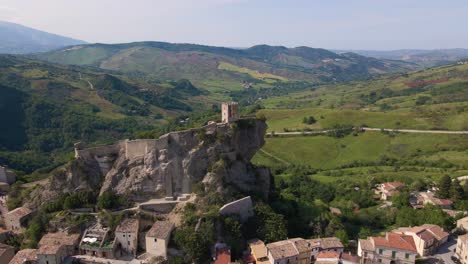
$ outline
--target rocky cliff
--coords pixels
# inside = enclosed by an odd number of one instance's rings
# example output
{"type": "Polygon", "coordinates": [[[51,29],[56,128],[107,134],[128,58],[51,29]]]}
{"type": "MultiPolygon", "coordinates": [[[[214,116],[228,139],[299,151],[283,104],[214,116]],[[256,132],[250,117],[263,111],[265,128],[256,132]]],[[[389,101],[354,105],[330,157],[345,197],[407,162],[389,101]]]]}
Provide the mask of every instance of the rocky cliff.
{"type": "Polygon", "coordinates": [[[250,162],[255,153],[263,146],[266,127],[265,121],[253,119],[242,119],[234,123],[228,124],[212,123],[202,128],[170,133],[162,136],[158,139],[127,140],[118,142],[114,145],[85,149],[80,144],[76,144],[75,155],[75,160],[66,166],[54,172],[48,184],[34,193],[35,198],[29,206],[57,197],[60,193],[92,189],[101,193],[110,190],[123,195],[134,201],[140,201],[153,198],[176,197],[185,194],[191,193],[194,185],[202,183],[205,188],[210,187],[222,193],[232,189],[244,192],[254,192],[264,196],[268,195],[270,175],[267,169],[254,167],[250,162]]]}

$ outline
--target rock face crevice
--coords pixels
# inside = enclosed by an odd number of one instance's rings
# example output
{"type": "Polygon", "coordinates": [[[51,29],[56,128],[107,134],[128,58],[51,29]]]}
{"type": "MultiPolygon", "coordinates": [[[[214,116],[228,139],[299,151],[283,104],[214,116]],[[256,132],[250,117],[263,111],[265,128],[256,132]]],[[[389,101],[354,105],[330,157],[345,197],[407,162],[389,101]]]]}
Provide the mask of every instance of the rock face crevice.
{"type": "Polygon", "coordinates": [[[202,182],[206,185],[215,185],[216,190],[222,192],[231,187],[244,192],[255,192],[265,197],[268,195],[270,174],[267,169],[254,167],[250,161],[255,154],[264,144],[264,136],[266,129],[266,125],[264,121],[253,119],[242,119],[234,123],[212,123],[202,128],[170,133],[162,136],[158,139],[127,140],[118,142],[114,145],[85,149],[80,144],[76,145],[75,160],[68,165],[53,174],[48,185],[38,195],[43,196],[41,200],[51,199],[63,192],[70,192],[93,189],[102,193],[111,190],[119,194],[125,195],[136,202],[154,198],[175,197],[192,192],[192,185],[202,182]]]}

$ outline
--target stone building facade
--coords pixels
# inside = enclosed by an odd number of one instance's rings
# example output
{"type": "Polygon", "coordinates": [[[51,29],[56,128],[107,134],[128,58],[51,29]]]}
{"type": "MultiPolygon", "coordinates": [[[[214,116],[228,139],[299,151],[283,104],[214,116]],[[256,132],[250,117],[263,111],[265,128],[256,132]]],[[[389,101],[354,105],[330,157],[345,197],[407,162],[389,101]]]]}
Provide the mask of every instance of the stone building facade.
{"type": "Polygon", "coordinates": [[[222,105],[221,109],[222,111],[222,122],[225,123],[230,123],[239,120],[239,107],[237,102],[223,102],[222,105]]]}

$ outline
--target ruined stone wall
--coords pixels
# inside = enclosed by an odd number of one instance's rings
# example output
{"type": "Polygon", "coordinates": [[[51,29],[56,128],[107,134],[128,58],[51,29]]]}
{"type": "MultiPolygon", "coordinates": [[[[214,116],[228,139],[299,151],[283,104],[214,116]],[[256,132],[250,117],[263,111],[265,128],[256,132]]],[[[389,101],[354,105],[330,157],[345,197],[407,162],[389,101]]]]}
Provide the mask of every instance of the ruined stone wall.
{"type": "Polygon", "coordinates": [[[221,207],[219,211],[221,215],[226,216],[237,215],[241,221],[241,222],[245,222],[249,218],[253,216],[254,214],[252,201],[250,196],[248,196],[243,198],[224,205],[225,206],[221,207]]]}
{"type": "Polygon", "coordinates": [[[118,143],[111,145],[107,145],[94,147],[90,148],[82,149],[78,147],[75,147],[75,157],[76,159],[81,158],[85,158],[83,159],[90,158],[108,156],[115,155],[119,154],[124,142],[123,141],[119,141],[118,143]]]}

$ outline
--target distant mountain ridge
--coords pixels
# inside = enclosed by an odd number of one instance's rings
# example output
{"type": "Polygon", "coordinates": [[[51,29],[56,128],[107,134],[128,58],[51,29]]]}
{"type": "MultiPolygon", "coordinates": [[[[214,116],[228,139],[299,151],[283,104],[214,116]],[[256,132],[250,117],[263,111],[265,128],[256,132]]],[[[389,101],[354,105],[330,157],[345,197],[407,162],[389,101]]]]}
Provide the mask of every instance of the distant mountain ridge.
{"type": "Polygon", "coordinates": [[[86,42],[38,30],[13,23],[4,21],[0,21],[0,54],[26,54],[31,53],[44,52],[68,46],[80,44],[85,44],[86,42]]]}
{"type": "Polygon", "coordinates": [[[352,52],[363,56],[372,57],[379,59],[385,59],[398,60],[410,62],[415,63],[421,66],[425,67],[440,66],[438,65],[449,64],[461,60],[468,59],[468,49],[458,48],[452,49],[441,49],[427,50],[411,49],[391,50],[387,51],[369,50],[334,50],[338,53],[348,52],[352,52]]]}
{"type": "Polygon", "coordinates": [[[391,60],[384,60],[365,57],[353,53],[337,54],[328,50],[306,47],[287,48],[282,46],[259,45],[244,49],[239,49],[191,44],[176,44],[164,42],[135,42],[122,44],[99,44],[79,45],[49,52],[38,54],[36,58],[56,63],[92,66],[110,70],[115,70],[127,73],[139,73],[159,79],[177,79],[184,78],[193,81],[197,86],[221,89],[221,87],[240,87],[242,82],[252,82],[259,86],[277,81],[306,81],[312,83],[323,83],[367,79],[378,74],[410,70],[417,66],[410,63],[391,60]]]}

